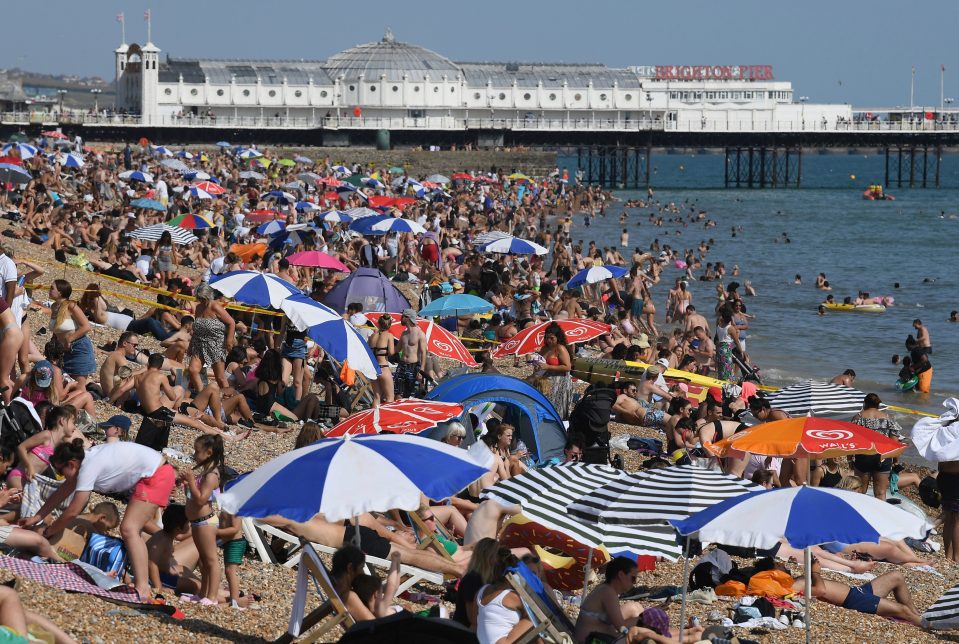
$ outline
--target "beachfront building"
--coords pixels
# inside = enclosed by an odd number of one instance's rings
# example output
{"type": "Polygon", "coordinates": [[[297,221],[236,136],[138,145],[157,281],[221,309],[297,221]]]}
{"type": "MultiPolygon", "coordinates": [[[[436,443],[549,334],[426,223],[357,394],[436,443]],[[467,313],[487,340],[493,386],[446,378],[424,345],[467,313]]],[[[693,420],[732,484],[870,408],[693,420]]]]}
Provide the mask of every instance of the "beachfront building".
{"type": "Polygon", "coordinates": [[[770,67],[761,65],[680,67],[670,66],[611,68],[601,64],[574,64],[457,62],[415,44],[398,42],[389,30],[380,41],[359,45],[317,61],[289,61],[162,58],[156,44],[123,44],[115,51],[118,111],[139,116],[143,125],[233,124],[319,128],[363,128],[455,130],[460,129],[632,130],[651,129],[750,131],[789,131],[832,128],[852,115],[849,105],[813,105],[796,96],[789,81],[775,81],[770,67]]]}

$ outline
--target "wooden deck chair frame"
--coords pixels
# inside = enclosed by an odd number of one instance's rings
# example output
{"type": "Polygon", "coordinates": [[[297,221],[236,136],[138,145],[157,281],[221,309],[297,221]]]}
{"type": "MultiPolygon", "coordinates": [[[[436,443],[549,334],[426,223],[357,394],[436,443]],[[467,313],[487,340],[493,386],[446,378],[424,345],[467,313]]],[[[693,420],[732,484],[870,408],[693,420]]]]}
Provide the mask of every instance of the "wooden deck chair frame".
{"type": "MultiPolygon", "coordinates": [[[[264,539],[264,535],[275,537],[294,546],[289,557],[282,565],[289,568],[297,566],[302,555],[302,543],[297,537],[280,529],[248,518],[241,519],[241,527],[245,538],[261,560],[266,563],[279,563],[271,549],[264,539]]],[[[443,584],[444,576],[440,573],[427,570],[401,563],[400,571],[402,580],[397,589],[397,594],[404,592],[421,582],[427,582],[438,586],[443,584]]],[[[372,574],[372,569],[378,569],[385,575],[390,570],[391,564],[389,560],[366,555],[366,574],[372,574]]],[[[313,543],[311,546],[315,551],[330,555],[336,552],[335,548],[313,543]]]]}
{"type": "MultiPolygon", "coordinates": [[[[372,407],[374,399],[374,392],[373,383],[362,373],[355,371],[355,383],[352,388],[345,388],[349,393],[353,411],[357,411],[357,403],[362,403],[366,407],[372,407]]],[[[333,366],[335,370],[334,374],[339,374],[342,364],[327,354],[327,358],[333,366]]]]}
{"type": "MultiPolygon", "coordinates": [[[[453,558],[433,531],[425,523],[416,511],[409,511],[407,513],[415,534],[418,543],[417,548],[421,550],[431,548],[438,554],[449,561],[453,561],[453,558]]],[[[443,537],[453,541],[453,538],[437,520],[434,525],[443,533],[443,537]]]]}
{"type": "Polygon", "coordinates": [[[348,629],[356,623],[336,591],[324,564],[310,544],[302,542],[301,570],[297,579],[297,593],[287,633],[276,640],[277,644],[292,642],[303,633],[308,633],[297,641],[306,643],[315,642],[342,623],[343,629],[348,629]],[[318,608],[303,616],[302,620],[296,620],[297,612],[304,610],[306,597],[311,580],[316,584],[324,601],[318,608]]]}
{"type": "Polygon", "coordinates": [[[552,612],[544,603],[543,598],[531,591],[522,577],[516,573],[509,573],[507,577],[508,582],[514,591],[518,594],[527,613],[533,624],[532,628],[521,636],[516,644],[527,644],[540,637],[557,644],[571,644],[575,641],[574,634],[569,628],[569,624],[563,624],[561,629],[554,621],[552,612]]]}

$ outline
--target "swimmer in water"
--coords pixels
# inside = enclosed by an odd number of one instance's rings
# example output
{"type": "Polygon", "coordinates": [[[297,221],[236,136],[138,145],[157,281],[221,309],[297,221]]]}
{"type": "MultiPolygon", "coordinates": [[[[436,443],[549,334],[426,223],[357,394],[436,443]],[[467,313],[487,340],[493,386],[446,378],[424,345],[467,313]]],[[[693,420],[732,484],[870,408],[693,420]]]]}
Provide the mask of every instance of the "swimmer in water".
{"type": "Polygon", "coordinates": [[[824,305],[820,304],[817,310],[817,314],[820,316],[825,316],[826,314],[826,310],[824,305]]]}
{"type": "Polygon", "coordinates": [[[953,310],[952,312],[951,310],[949,317],[947,321],[953,323],[959,323],[959,311],[953,310]]]}
{"type": "Polygon", "coordinates": [[[802,284],[802,280],[801,275],[797,274],[794,279],[794,284],[796,285],[800,285],[802,284]]]}

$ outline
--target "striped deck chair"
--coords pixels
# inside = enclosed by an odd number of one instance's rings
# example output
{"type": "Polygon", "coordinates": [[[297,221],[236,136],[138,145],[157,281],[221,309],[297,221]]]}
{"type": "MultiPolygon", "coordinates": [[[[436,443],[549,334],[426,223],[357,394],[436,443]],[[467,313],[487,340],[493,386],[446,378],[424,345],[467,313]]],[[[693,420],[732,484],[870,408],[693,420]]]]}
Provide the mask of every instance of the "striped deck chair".
{"type": "MultiPolygon", "coordinates": [[[[507,581],[520,598],[527,614],[533,624],[532,628],[525,633],[517,640],[517,644],[526,644],[540,638],[556,644],[572,644],[574,640],[574,625],[562,609],[556,605],[548,595],[536,591],[528,585],[526,579],[531,577],[538,580],[533,572],[520,563],[525,570],[515,570],[507,575],[507,581]]],[[[540,581],[540,590],[542,585],[540,581]]]]}
{"type": "Polygon", "coordinates": [[[310,544],[303,542],[302,553],[297,578],[296,590],[287,632],[277,639],[276,643],[289,643],[297,639],[302,642],[317,642],[340,624],[346,630],[355,624],[355,620],[349,613],[343,601],[337,593],[324,564],[310,544]],[[312,583],[323,601],[318,608],[305,615],[306,601],[312,583]]]}
{"type": "MultiPolygon", "coordinates": [[[[357,371],[355,374],[355,384],[351,387],[341,386],[349,393],[352,411],[372,407],[374,399],[374,391],[372,382],[364,375],[357,371]]],[[[328,354],[327,357],[334,369],[334,374],[339,374],[343,364],[330,357],[328,354]]]]}

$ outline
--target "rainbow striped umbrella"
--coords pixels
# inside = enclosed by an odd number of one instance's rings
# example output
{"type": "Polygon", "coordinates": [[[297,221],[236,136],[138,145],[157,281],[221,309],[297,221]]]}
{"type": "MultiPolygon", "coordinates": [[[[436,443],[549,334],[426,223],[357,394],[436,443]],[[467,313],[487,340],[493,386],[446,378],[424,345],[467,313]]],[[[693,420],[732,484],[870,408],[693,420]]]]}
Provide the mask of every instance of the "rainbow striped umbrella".
{"type": "Polygon", "coordinates": [[[214,223],[206,217],[196,214],[186,213],[177,216],[167,222],[168,225],[186,229],[202,229],[214,227],[214,223]]]}

